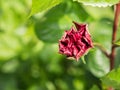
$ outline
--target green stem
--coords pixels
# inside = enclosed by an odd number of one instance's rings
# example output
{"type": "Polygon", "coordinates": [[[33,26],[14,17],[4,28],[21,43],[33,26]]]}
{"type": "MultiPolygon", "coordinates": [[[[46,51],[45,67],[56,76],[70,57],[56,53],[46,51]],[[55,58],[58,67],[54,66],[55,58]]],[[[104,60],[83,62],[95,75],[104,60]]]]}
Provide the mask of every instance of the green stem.
{"type": "Polygon", "coordinates": [[[97,43],[93,43],[94,45],[95,46],[99,48],[104,54],[105,56],[106,54],[106,57],[110,58],[110,56],[106,49],[107,48],[104,48],[101,44],[97,43]]]}

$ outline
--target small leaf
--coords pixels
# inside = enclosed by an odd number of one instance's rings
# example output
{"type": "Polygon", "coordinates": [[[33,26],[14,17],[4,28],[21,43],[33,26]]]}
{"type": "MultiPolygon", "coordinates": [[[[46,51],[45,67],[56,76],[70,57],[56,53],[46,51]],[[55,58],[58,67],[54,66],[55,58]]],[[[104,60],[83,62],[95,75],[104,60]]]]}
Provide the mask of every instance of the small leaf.
{"type": "Polygon", "coordinates": [[[82,58],[81,56],[81,59],[85,65],[86,63],[84,55],[82,58]]]}
{"type": "Polygon", "coordinates": [[[84,4],[85,5],[89,5],[93,6],[104,7],[111,6],[119,2],[119,0],[74,0],[72,1],[77,1],[84,4]]]}
{"type": "Polygon", "coordinates": [[[30,15],[31,17],[34,13],[35,14],[39,12],[45,11],[49,9],[50,9],[58,4],[59,4],[63,1],[61,0],[32,0],[32,9],[30,15]]]}
{"type": "Polygon", "coordinates": [[[116,89],[120,89],[120,67],[116,69],[115,69],[110,72],[105,76],[101,78],[101,79],[103,83],[104,84],[108,86],[114,87],[116,89]]]}
{"type": "Polygon", "coordinates": [[[114,44],[118,46],[120,46],[120,39],[118,40],[114,43],[114,44]]]}

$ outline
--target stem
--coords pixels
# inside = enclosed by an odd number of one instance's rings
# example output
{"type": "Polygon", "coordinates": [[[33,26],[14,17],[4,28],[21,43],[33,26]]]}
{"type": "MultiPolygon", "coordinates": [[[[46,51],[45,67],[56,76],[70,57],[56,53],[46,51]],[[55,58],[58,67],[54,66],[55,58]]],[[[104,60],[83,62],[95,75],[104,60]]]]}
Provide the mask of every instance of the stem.
{"type": "MultiPolygon", "coordinates": [[[[120,11],[120,3],[118,3],[117,5],[116,3],[115,14],[113,27],[112,38],[112,44],[110,58],[109,56],[110,62],[110,69],[111,71],[114,67],[115,55],[116,54],[115,51],[116,45],[114,45],[114,43],[116,40],[116,35],[119,21],[118,23],[119,19],[120,11]]],[[[109,87],[108,90],[114,90],[114,88],[113,87],[109,87]]]]}
{"type": "Polygon", "coordinates": [[[94,43],[94,46],[98,47],[104,54],[105,56],[106,54],[106,57],[110,58],[110,56],[106,49],[107,48],[104,48],[101,44],[97,43],[94,43]]]}
{"type": "Polygon", "coordinates": [[[113,44],[115,42],[116,38],[116,34],[118,26],[119,17],[120,13],[120,3],[116,4],[115,14],[113,27],[112,40],[112,44],[110,57],[110,69],[111,71],[114,67],[115,53],[115,46],[113,44]]]}

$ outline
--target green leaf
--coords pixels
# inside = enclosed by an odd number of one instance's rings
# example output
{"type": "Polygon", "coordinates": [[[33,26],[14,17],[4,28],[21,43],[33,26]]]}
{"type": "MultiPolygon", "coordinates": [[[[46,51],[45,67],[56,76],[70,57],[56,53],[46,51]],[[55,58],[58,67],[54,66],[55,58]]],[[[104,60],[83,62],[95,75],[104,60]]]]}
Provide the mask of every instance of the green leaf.
{"type": "Polygon", "coordinates": [[[32,9],[30,15],[31,17],[33,14],[37,14],[36,13],[48,10],[57,5],[61,3],[63,1],[61,0],[32,0],[32,9]]]}
{"type": "Polygon", "coordinates": [[[93,85],[93,87],[89,90],[100,90],[97,85],[93,85]]]}
{"type": "Polygon", "coordinates": [[[115,63],[115,68],[119,67],[120,65],[120,48],[116,48],[116,52],[115,63]]]}
{"type": "MultiPolygon", "coordinates": [[[[109,53],[110,48],[111,38],[111,31],[112,25],[110,20],[105,18],[101,20],[93,23],[90,23],[89,28],[90,31],[91,29],[91,35],[94,42],[97,42],[103,45],[107,50],[109,53]]],[[[97,48],[93,49],[90,53],[89,52],[86,59],[87,61],[88,67],[92,74],[93,74],[98,77],[101,77],[105,75],[109,72],[109,61],[107,57],[97,48]]]]}
{"type": "Polygon", "coordinates": [[[13,36],[15,35],[4,34],[0,34],[0,43],[1,41],[0,46],[0,59],[3,60],[8,60],[13,57],[17,55],[15,54],[19,54],[17,52],[21,51],[21,43],[18,38],[19,37],[13,36]],[[12,43],[12,44],[11,45],[11,43],[12,43]]]}
{"type": "Polygon", "coordinates": [[[114,43],[114,44],[118,46],[120,46],[120,39],[118,40],[114,43]]]}
{"type": "Polygon", "coordinates": [[[105,76],[101,78],[101,79],[103,83],[104,84],[108,86],[114,87],[116,89],[120,89],[120,67],[116,69],[115,69],[110,72],[105,76]]]}
{"type": "Polygon", "coordinates": [[[25,21],[28,14],[28,7],[29,9],[28,5],[29,7],[28,3],[29,4],[26,0],[20,1],[22,0],[11,0],[11,2],[9,2],[6,0],[0,0],[0,31],[10,32],[11,34],[11,31],[17,30],[15,29],[18,28],[20,25],[21,27],[21,24],[25,21]],[[7,28],[6,26],[7,24],[7,28]]]}
{"type": "Polygon", "coordinates": [[[38,38],[43,41],[46,42],[53,42],[51,43],[55,42],[59,41],[58,40],[61,36],[63,31],[61,30],[60,29],[59,23],[58,22],[60,19],[64,14],[62,12],[62,8],[61,10],[59,6],[55,7],[57,8],[53,8],[45,14],[43,18],[37,22],[36,21],[35,28],[35,32],[38,38]],[[45,20],[41,20],[45,18],[46,18],[45,20]]]}
{"type": "MultiPolygon", "coordinates": [[[[98,20],[104,17],[105,18],[105,17],[110,18],[112,19],[114,15],[113,10],[111,10],[111,7],[105,7],[107,8],[101,7],[102,8],[96,7],[94,7],[83,5],[84,9],[96,20],[97,19],[98,20]],[[101,12],[102,12],[102,13],[101,14],[101,12]]],[[[105,20],[106,19],[104,19],[104,20],[105,20]]],[[[91,23],[91,22],[90,21],[90,23],[91,23]]],[[[118,29],[118,31],[119,31],[119,30],[118,29]]]]}
{"type": "Polygon", "coordinates": [[[112,21],[108,18],[102,18],[101,20],[93,23],[90,23],[90,27],[89,30],[91,30],[91,34],[94,42],[95,42],[99,43],[103,46],[108,50],[112,49],[111,48],[111,37],[112,31],[111,33],[112,25],[112,21]]]}
{"type": "Polygon", "coordinates": [[[8,76],[4,75],[0,75],[0,89],[2,90],[6,90],[10,89],[13,90],[17,90],[16,84],[16,80],[15,80],[14,76],[11,75],[11,77],[8,73],[8,76]]]}
{"type": "Polygon", "coordinates": [[[101,51],[95,48],[94,51],[92,51],[88,54],[86,58],[89,70],[91,71],[91,73],[97,77],[101,77],[105,75],[109,72],[109,61],[101,51]]]}
{"type": "Polygon", "coordinates": [[[58,47],[58,45],[56,44],[45,44],[41,51],[40,51],[39,55],[38,55],[42,62],[44,62],[41,64],[47,66],[48,69],[47,70],[53,73],[60,74],[62,72],[60,64],[59,65],[61,55],[59,54],[57,49],[58,47]]]}
{"type": "Polygon", "coordinates": [[[76,22],[85,21],[86,19],[86,22],[88,18],[91,18],[86,11],[79,5],[81,4],[75,3],[71,4],[73,3],[69,1],[69,3],[64,3],[57,6],[53,8],[44,15],[44,17],[43,17],[39,20],[38,21],[35,25],[35,32],[38,38],[43,41],[45,42],[54,43],[58,42],[58,41],[61,37],[64,32],[64,30],[68,30],[70,29],[72,25],[72,21],[78,21],[76,22]],[[78,11],[79,9],[79,13],[78,11]]]}
{"type": "Polygon", "coordinates": [[[104,7],[113,5],[119,2],[119,0],[74,0],[72,1],[77,1],[86,5],[96,6],[100,7],[104,7]]]}

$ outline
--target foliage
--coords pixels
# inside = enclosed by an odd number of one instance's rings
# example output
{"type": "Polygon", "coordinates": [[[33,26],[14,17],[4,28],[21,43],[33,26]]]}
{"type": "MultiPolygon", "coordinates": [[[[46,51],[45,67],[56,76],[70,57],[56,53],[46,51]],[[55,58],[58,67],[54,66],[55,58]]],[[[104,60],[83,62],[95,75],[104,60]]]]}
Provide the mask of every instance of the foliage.
{"type": "Polygon", "coordinates": [[[105,7],[113,5],[119,2],[119,0],[75,0],[73,1],[77,1],[86,5],[96,6],[101,7],[105,7]]]}
{"type": "Polygon", "coordinates": [[[103,83],[109,86],[113,87],[117,89],[120,89],[120,68],[116,68],[118,69],[115,69],[108,73],[106,76],[102,77],[102,79],[101,79],[103,83]]]}
{"type": "Polygon", "coordinates": [[[60,3],[62,0],[52,0],[54,1],[48,0],[32,0],[32,8],[30,16],[36,13],[41,12],[47,10],[48,10],[53,7],[60,3]]]}
{"type": "MultiPolygon", "coordinates": [[[[110,49],[110,44],[111,38],[113,17],[114,15],[113,7],[100,8],[98,7],[95,8],[90,6],[84,6],[83,4],[69,0],[53,0],[51,4],[51,0],[33,0],[31,5],[30,0],[1,0],[0,3],[0,90],[102,90],[104,87],[103,83],[108,77],[108,81],[104,83],[110,86],[109,80],[112,79],[119,83],[117,80],[119,80],[119,76],[118,72],[120,71],[118,68],[116,73],[115,70],[111,72],[106,76],[105,76],[108,72],[109,68],[109,62],[107,58],[95,47],[85,56],[86,64],[84,64],[80,59],[78,62],[71,60],[67,60],[65,56],[60,55],[58,52],[58,45],[57,43],[64,31],[69,29],[73,25],[71,21],[76,21],[82,23],[87,23],[89,27],[89,31],[91,34],[93,41],[101,43],[105,47],[106,47],[109,53],[110,49]],[[104,75],[105,79],[101,80],[100,77],[103,77],[104,75]],[[33,14],[40,12],[39,14],[33,16],[33,14]],[[30,13],[31,7],[32,5],[32,10],[30,13]],[[28,20],[28,16],[32,16],[29,18],[28,20]]],[[[120,64],[120,50],[118,47],[116,58],[116,62],[115,66],[118,67],[120,64]]],[[[113,4],[117,2],[117,0],[109,0],[113,4]]],[[[120,35],[118,33],[118,40],[120,35]]],[[[120,33],[120,26],[119,31],[120,33]]]]}
{"type": "Polygon", "coordinates": [[[118,40],[114,43],[114,44],[118,46],[120,46],[120,39],[118,40]]]}

